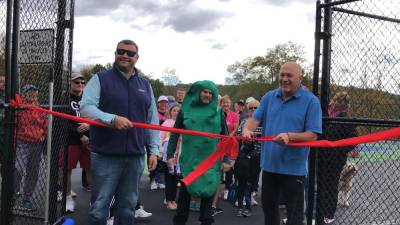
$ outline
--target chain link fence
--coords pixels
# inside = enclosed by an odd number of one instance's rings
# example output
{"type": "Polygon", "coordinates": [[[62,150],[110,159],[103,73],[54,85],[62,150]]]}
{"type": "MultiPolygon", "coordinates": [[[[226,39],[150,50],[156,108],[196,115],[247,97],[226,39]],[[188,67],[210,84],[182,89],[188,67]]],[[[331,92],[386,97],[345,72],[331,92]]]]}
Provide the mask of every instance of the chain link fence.
{"type": "MultiPolygon", "coordinates": [[[[400,107],[400,58],[398,53],[400,49],[400,1],[394,0],[387,0],[377,1],[371,0],[353,1],[326,1],[320,4],[320,28],[317,20],[317,36],[323,40],[322,67],[320,72],[318,60],[317,70],[322,74],[319,81],[321,89],[318,93],[321,97],[321,102],[324,113],[324,130],[325,138],[335,140],[389,129],[400,125],[399,115],[400,107]]],[[[316,224],[358,224],[373,225],[400,224],[400,186],[398,181],[400,176],[397,172],[400,168],[400,140],[396,139],[374,143],[331,149],[318,149],[315,162],[316,212],[316,224]]]]}
{"type": "MultiPolygon", "coordinates": [[[[39,0],[33,1],[25,0],[0,1],[0,26],[1,37],[0,56],[0,74],[6,74],[5,99],[14,98],[14,93],[19,93],[25,103],[32,104],[62,112],[67,112],[69,100],[69,80],[71,67],[73,16],[74,0],[39,0]],[[7,34],[13,39],[9,44],[6,40],[7,34]],[[7,57],[10,57],[11,65],[7,67],[7,57]],[[7,11],[12,11],[12,17],[7,17],[7,11]],[[11,49],[11,54],[7,54],[7,48],[11,49]],[[8,22],[13,26],[6,26],[8,22]],[[12,22],[7,21],[12,18],[12,22]]],[[[1,119],[7,126],[7,132],[12,131],[10,141],[2,134],[1,155],[7,155],[2,158],[2,167],[6,167],[1,174],[2,180],[1,187],[10,190],[11,197],[2,197],[1,224],[52,224],[64,214],[65,204],[65,186],[66,163],[61,161],[67,157],[60,157],[66,141],[68,125],[66,121],[56,118],[51,118],[41,113],[23,109],[16,109],[14,113],[10,113],[1,119]],[[4,162],[14,162],[9,164],[4,162]]],[[[6,111],[14,111],[14,109],[6,107],[6,111]]]]}

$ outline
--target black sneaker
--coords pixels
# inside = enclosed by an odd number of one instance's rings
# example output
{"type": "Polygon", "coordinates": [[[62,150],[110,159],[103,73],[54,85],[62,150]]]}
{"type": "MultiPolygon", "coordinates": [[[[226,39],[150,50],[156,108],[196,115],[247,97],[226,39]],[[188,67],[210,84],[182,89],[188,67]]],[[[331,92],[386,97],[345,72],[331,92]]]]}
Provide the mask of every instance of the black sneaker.
{"type": "Polygon", "coordinates": [[[23,210],[30,211],[34,210],[33,205],[29,200],[24,200],[22,203],[20,208],[23,210]]]}
{"type": "Polygon", "coordinates": [[[214,216],[218,214],[223,213],[223,210],[220,208],[216,207],[212,207],[211,210],[211,216],[214,216]]]}
{"type": "Polygon", "coordinates": [[[250,209],[244,209],[242,212],[242,216],[245,217],[249,217],[253,214],[252,213],[250,209]]]}
{"type": "Polygon", "coordinates": [[[241,208],[240,207],[237,211],[236,216],[238,217],[242,217],[243,215],[243,209],[241,208]]]}

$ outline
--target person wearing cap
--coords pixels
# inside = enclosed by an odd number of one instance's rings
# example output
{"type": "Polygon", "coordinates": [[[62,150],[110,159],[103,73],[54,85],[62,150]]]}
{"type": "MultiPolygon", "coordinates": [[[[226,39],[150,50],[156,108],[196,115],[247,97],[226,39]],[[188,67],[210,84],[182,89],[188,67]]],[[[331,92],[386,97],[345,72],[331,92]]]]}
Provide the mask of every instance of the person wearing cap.
{"type": "Polygon", "coordinates": [[[304,202],[304,184],[307,173],[308,165],[309,147],[296,147],[286,145],[291,142],[315,141],[322,132],[322,111],[318,98],[302,86],[303,76],[303,72],[301,66],[295,62],[288,62],[282,65],[278,76],[279,88],[267,92],[262,98],[259,106],[243,127],[242,135],[249,138],[254,135],[253,131],[261,124],[263,128],[262,136],[276,136],[271,142],[263,142],[261,154],[262,182],[262,203],[264,214],[264,221],[265,225],[280,225],[279,205],[280,195],[276,193],[282,193],[285,198],[287,213],[287,224],[293,225],[302,224],[304,215],[303,204],[298,204],[304,202]]]}
{"type": "Polygon", "coordinates": [[[93,75],[84,90],[81,102],[81,115],[104,123],[108,127],[90,126],[91,167],[92,171],[91,196],[91,205],[89,211],[88,225],[106,225],[109,212],[109,207],[113,196],[115,197],[114,224],[123,225],[130,225],[134,224],[135,207],[137,202],[139,190],[139,183],[144,167],[145,145],[149,150],[150,154],[148,166],[150,171],[156,169],[160,138],[158,131],[142,128],[132,127],[132,122],[137,122],[158,125],[157,108],[152,88],[148,80],[141,75],[135,66],[139,57],[137,44],[131,40],[122,40],[117,45],[114,56],[115,60],[112,68],[93,75]]]}
{"type": "Polygon", "coordinates": [[[239,125],[246,117],[247,119],[247,114],[244,110],[245,103],[243,99],[242,99],[238,101],[234,104],[235,113],[236,112],[239,116],[239,125]]]}
{"type": "Polygon", "coordinates": [[[169,101],[167,96],[162,95],[160,96],[159,97],[157,103],[158,116],[159,120],[159,125],[161,125],[166,119],[166,115],[168,107],[168,101],[169,101]]]}
{"type": "MultiPolygon", "coordinates": [[[[68,135],[67,144],[68,158],[67,163],[67,183],[66,212],[75,212],[75,203],[73,199],[77,194],[71,190],[71,176],[72,170],[76,168],[79,161],[80,166],[85,172],[88,183],[90,183],[90,162],[89,139],[89,129],[90,125],[86,123],[80,123],[73,121],[69,121],[68,135]]],[[[75,116],[80,117],[80,103],[85,84],[85,80],[83,75],[77,72],[72,72],[71,77],[70,97],[69,114],[75,116]]]]}
{"type": "MultiPolygon", "coordinates": [[[[33,195],[38,179],[39,168],[43,150],[45,149],[45,143],[47,132],[47,115],[41,112],[28,110],[18,110],[17,114],[16,141],[15,180],[14,187],[16,193],[20,193],[20,187],[22,183],[24,184],[22,188],[22,198],[21,207],[25,210],[32,210],[35,208],[40,207],[39,202],[33,202],[31,198],[33,195]]],[[[32,105],[39,106],[39,95],[38,88],[32,84],[27,84],[21,88],[22,100],[23,103],[32,105]]]]}

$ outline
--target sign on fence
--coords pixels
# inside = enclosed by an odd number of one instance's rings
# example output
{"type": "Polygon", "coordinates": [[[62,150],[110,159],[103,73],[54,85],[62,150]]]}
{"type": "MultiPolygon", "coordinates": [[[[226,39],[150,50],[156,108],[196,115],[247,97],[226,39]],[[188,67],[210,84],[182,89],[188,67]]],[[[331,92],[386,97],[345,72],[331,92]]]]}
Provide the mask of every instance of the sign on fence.
{"type": "Polygon", "coordinates": [[[20,32],[20,42],[19,63],[22,64],[51,63],[53,62],[53,57],[54,35],[54,29],[46,29],[42,30],[28,30],[20,32]]]}

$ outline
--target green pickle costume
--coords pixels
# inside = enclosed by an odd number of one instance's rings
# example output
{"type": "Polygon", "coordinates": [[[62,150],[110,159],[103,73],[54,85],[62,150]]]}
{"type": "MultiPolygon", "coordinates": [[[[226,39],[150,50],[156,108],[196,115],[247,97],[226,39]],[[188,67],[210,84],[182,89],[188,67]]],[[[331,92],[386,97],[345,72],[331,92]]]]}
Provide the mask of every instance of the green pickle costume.
{"type": "MultiPolygon", "coordinates": [[[[182,128],[188,130],[192,130],[201,131],[219,134],[227,134],[226,122],[221,109],[218,105],[218,90],[216,85],[211,81],[204,80],[195,82],[186,93],[182,106],[175,123],[175,128],[182,128]],[[212,90],[212,101],[208,104],[201,103],[200,92],[205,89],[212,90]]],[[[217,150],[218,139],[189,135],[182,135],[182,144],[181,153],[179,161],[183,178],[191,172],[205,159],[217,150]]],[[[212,197],[221,181],[221,162],[219,161],[208,171],[187,187],[188,191],[192,196],[199,197],[212,197]]],[[[175,133],[171,135],[168,147],[168,158],[172,158],[174,154],[179,135],[175,133]]]]}

